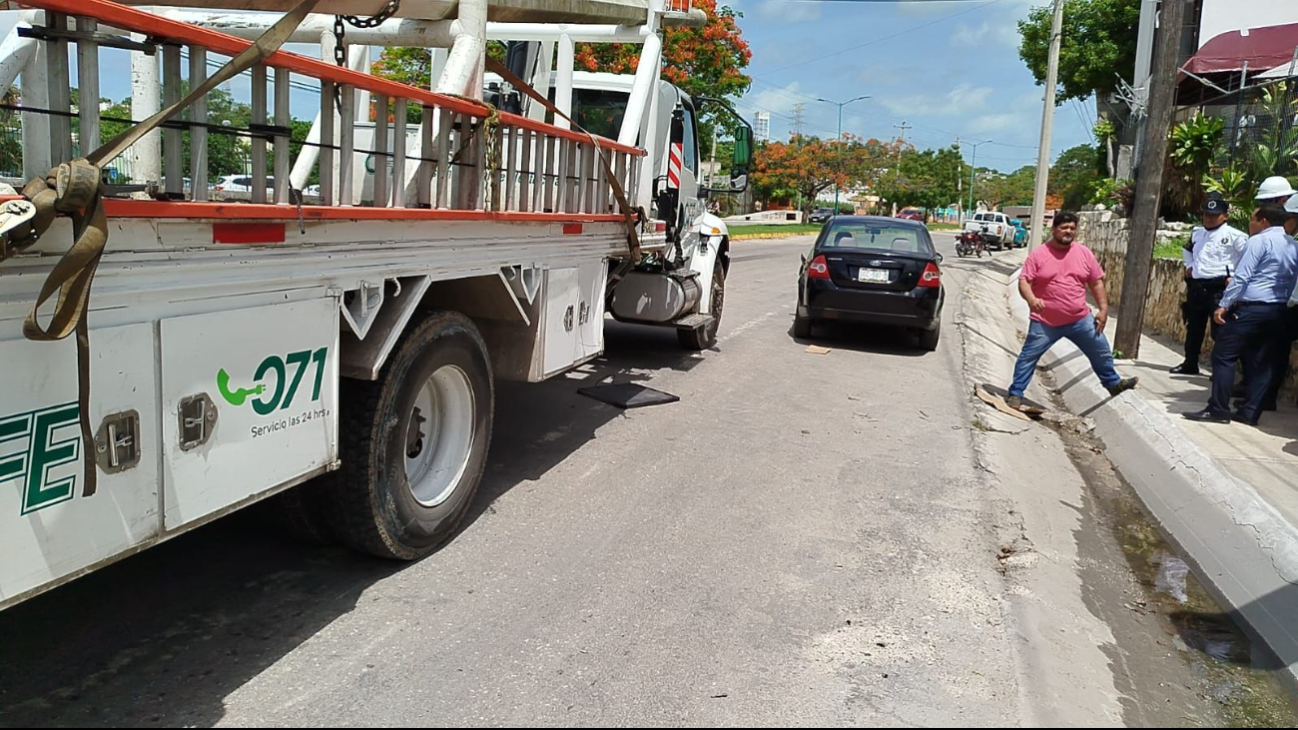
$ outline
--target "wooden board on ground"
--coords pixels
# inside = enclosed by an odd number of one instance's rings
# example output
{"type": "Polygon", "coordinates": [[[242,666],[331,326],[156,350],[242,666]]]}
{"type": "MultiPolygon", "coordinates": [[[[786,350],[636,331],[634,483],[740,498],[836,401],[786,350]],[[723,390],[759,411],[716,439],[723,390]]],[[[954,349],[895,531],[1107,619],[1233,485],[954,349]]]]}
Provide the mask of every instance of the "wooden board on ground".
{"type": "Polygon", "coordinates": [[[807,347],[806,352],[810,354],[825,355],[831,352],[831,348],[815,345],[814,344],[807,347]]]}
{"type": "Polygon", "coordinates": [[[1046,407],[1030,399],[1024,398],[1022,410],[1012,408],[1007,405],[1005,399],[1008,395],[1006,389],[988,384],[983,384],[976,387],[975,392],[978,398],[1002,413],[1023,420],[1032,420],[1038,418],[1048,411],[1046,407]]]}

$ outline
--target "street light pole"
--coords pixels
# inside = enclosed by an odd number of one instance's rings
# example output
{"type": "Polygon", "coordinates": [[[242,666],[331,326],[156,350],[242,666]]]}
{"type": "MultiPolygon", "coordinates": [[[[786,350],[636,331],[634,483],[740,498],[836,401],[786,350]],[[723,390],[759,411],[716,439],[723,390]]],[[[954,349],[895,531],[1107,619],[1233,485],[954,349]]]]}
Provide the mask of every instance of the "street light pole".
{"type": "Polygon", "coordinates": [[[973,210],[975,203],[975,187],[976,165],[976,152],[978,147],[983,144],[991,143],[992,139],[983,141],[970,143],[973,150],[971,156],[971,179],[969,195],[969,206],[965,213],[966,221],[969,215],[973,210]]]}
{"type": "MultiPolygon", "coordinates": [[[[872,97],[868,95],[863,95],[844,102],[837,102],[822,98],[817,99],[821,102],[836,105],[838,109],[837,141],[842,142],[842,113],[845,106],[854,102],[868,99],[872,97]]],[[[835,180],[835,192],[833,214],[838,216],[839,194],[839,187],[835,180]]]]}

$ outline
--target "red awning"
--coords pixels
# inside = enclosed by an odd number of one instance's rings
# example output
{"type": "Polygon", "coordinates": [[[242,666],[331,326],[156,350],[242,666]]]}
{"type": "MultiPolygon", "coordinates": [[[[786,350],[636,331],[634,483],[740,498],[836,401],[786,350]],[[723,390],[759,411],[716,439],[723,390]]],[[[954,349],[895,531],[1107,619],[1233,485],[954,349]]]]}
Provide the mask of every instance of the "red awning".
{"type": "Polygon", "coordinates": [[[1183,68],[1192,73],[1200,75],[1215,73],[1241,71],[1246,61],[1249,71],[1265,71],[1290,62],[1293,58],[1298,44],[1298,23],[1256,28],[1245,31],[1230,31],[1212,38],[1192,57],[1187,61],[1183,68]]]}

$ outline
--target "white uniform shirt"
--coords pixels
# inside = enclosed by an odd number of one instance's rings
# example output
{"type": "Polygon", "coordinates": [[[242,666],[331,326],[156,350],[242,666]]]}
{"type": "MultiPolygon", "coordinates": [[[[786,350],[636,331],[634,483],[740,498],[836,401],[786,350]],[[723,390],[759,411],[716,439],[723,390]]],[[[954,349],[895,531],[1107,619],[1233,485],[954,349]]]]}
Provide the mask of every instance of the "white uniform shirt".
{"type": "Polygon", "coordinates": [[[1236,269],[1246,247],[1248,236],[1227,224],[1224,224],[1210,231],[1202,227],[1196,227],[1191,234],[1190,243],[1183,252],[1184,265],[1191,270],[1194,279],[1215,279],[1230,276],[1236,269]]]}

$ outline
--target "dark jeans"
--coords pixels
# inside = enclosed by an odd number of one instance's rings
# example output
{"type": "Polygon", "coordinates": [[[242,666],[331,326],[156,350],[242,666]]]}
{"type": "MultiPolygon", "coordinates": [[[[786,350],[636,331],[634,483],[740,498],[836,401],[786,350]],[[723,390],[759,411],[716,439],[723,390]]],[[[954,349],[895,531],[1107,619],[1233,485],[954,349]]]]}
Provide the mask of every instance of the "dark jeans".
{"type": "Polygon", "coordinates": [[[1283,306],[1256,306],[1240,305],[1228,318],[1226,325],[1221,327],[1212,355],[1212,392],[1208,408],[1216,415],[1229,416],[1236,364],[1242,361],[1244,370],[1245,399],[1238,412],[1241,417],[1253,421],[1260,417],[1274,372],[1274,350],[1283,327],[1286,311],[1283,306]]]}
{"type": "Polygon", "coordinates": [[[1298,338],[1298,306],[1287,310],[1284,316],[1283,331],[1276,341],[1272,357],[1272,371],[1270,384],[1264,399],[1264,408],[1274,408],[1278,403],[1279,393],[1289,373],[1293,347],[1298,338]]]}
{"type": "Polygon", "coordinates": [[[1068,339],[1086,355],[1094,371],[1106,388],[1113,388],[1122,381],[1115,369],[1113,357],[1107,338],[1096,331],[1096,319],[1089,313],[1085,318],[1073,324],[1057,327],[1052,327],[1034,320],[1030,322],[1029,332],[1016,364],[1013,381],[1008,391],[1012,396],[1023,396],[1032,379],[1037,364],[1047,351],[1061,339],[1068,339]]]}
{"type": "Polygon", "coordinates": [[[1200,360],[1207,329],[1211,326],[1214,339],[1218,336],[1218,326],[1211,319],[1227,286],[1225,277],[1217,279],[1191,279],[1187,281],[1187,289],[1186,300],[1183,306],[1183,313],[1187,328],[1185,343],[1185,364],[1197,368],[1200,360]]]}

